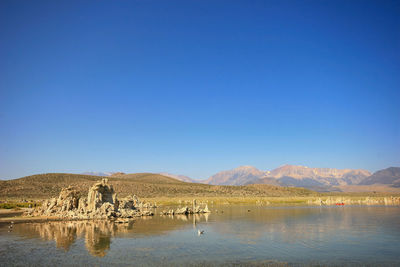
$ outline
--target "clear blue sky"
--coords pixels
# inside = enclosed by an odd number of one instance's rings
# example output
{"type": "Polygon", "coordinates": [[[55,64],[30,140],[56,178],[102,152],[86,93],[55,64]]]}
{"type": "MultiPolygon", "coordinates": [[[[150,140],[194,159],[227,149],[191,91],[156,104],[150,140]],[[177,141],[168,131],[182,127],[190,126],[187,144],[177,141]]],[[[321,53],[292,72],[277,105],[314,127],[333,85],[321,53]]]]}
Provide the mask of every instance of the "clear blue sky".
{"type": "Polygon", "coordinates": [[[122,171],[127,172],[167,172],[184,174],[194,178],[206,178],[218,171],[244,165],[252,165],[265,171],[287,163],[313,167],[362,168],[373,171],[391,166],[400,166],[400,1],[127,1],[4,1],[0,2],[0,178],[5,179],[46,172],[122,171]]]}

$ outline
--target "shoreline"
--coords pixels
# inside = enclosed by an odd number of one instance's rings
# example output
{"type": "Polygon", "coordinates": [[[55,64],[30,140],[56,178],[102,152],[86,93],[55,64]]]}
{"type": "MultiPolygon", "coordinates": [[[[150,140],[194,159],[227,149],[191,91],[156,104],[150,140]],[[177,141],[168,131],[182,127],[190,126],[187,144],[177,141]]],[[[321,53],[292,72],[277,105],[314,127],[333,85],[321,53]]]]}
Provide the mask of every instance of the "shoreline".
{"type": "MultiPolygon", "coordinates": [[[[13,222],[14,224],[21,223],[31,223],[50,222],[58,221],[62,222],[83,221],[104,221],[105,219],[86,219],[63,218],[51,216],[41,216],[33,217],[23,216],[20,216],[16,217],[6,217],[0,218],[0,225],[5,224],[7,224],[13,222]]],[[[137,219],[141,217],[136,217],[138,218],[132,218],[126,219],[125,218],[123,222],[127,222],[136,220],[137,219]]],[[[108,221],[111,222],[121,223],[122,221],[120,220],[106,219],[108,221]]]]}
{"type": "Polygon", "coordinates": [[[400,205],[400,195],[397,194],[381,196],[373,196],[365,194],[363,195],[352,195],[348,196],[332,195],[308,196],[278,197],[240,197],[236,196],[228,197],[221,197],[217,196],[209,197],[202,196],[180,197],[167,197],[141,198],[146,202],[154,203],[156,206],[181,205],[190,205],[195,198],[199,204],[218,205],[241,205],[245,204],[263,206],[275,206],[300,205],[311,206],[334,205],[337,203],[342,203],[346,205],[400,205]]]}
{"type": "MultiPolygon", "coordinates": [[[[34,223],[53,222],[58,221],[62,222],[77,221],[99,221],[104,219],[84,219],[62,218],[54,216],[39,216],[35,217],[27,216],[21,216],[27,209],[25,211],[11,210],[0,209],[0,215],[4,215],[0,219],[0,226],[5,224],[14,223],[34,223]],[[12,216],[17,214],[17,216],[12,216]]],[[[382,203],[366,204],[360,204],[356,203],[340,205],[330,204],[323,204],[319,205],[315,204],[293,203],[285,203],[265,205],[260,205],[248,203],[232,203],[228,204],[212,204],[211,208],[223,206],[252,206],[276,208],[282,207],[283,208],[287,207],[300,208],[323,207],[327,208],[342,207],[340,208],[349,207],[380,207],[384,206],[391,207],[399,207],[400,204],[390,204],[390,205],[382,203]]],[[[178,207],[186,203],[182,203],[178,204],[162,205],[155,209],[159,209],[169,207],[178,207]]],[[[142,217],[138,217],[134,218],[125,219],[124,222],[134,221],[142,217]]],[[[107,221],[111,222],[122,223],[119,220],[107,219],[107,221]]],[[[161,214],[157,210],[156,216],[166,216],[161,214]]]]}
{"type": "MultiPolygon", "coordinates": [[[[315,205],[319,206],[324,205],[334,205],[337,203],[343,203],[347,205],[400,205],[400,194],[387,194],[383,195],[363,194],[355,194],[341,195],[329,194],[322,195],[310,196],[255,196],[201,196],[197,195],[189,196],[181,196],[171,197],[167,196],[151,197],[140,197],[140,199],[147,203],[155,204],[157,207],[162,206],[168,206],[191,205],[194,199],[200,204],[217,205],[241,205],[246,204],[253,205],[266,206],[309,205],[315,205]]],[[[2,208],[0,206],[0,219],[3,213],[18,213],[30,210],[31,209],[26,207],[2,208]]],[[[37,199],[32,202],[37,205],[35,208],[40,207],[44,200],[42,199],[37,199]]],[[[19,203],[12,200],[3,200],[3,203],[16,205],[19,203]]]]}

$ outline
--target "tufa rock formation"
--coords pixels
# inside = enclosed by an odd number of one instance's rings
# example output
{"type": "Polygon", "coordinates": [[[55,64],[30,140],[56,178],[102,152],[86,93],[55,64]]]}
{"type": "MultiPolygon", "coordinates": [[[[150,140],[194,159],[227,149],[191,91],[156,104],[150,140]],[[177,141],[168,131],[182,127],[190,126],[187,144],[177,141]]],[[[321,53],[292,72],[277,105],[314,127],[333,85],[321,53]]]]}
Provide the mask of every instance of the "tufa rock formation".
{"type": "Polygon", "coordinates": [[[135,196],[128,196],[126,199],[118,200],[117,195],[112,186],[108,184],[108,179],[102,179],[102,181],[95,184],[90,188],[87,197],[80,197],[78,193],[73,187],[63,188],[60,193],[58,199],[54,198],[44,201],[42,206],[28,214],[32,216],[49,216],[72,219],[106,219],[129,218],[144,216],[150,216],[154,214],[151,210],[152,206],[148,203],[144,204],[135,196]]]}
{"type": "Polygon", "coordinates": [[[346,205],[383,205],[387,206],[396,205],[400,205],[400,197],[392,197],[394,196],[388,197],[367,197],[364,199],[355,199],[343,197],[331,197],[323,198],[320,197],[314,200],[308,200],[307,203],[311,205],[315,205],[314,204],[322,206],[325,205],[339,205],[337,204],[346,205]]]}
{"type": "Polygon", "coordinates": [[[204,209],[200,208],[200,206],[198,206],[196,201],[194,198],[192,208],[187,207],[187,206],[180,208],[176,209],[175,211],[171,209],[172,210],[165,210],[161,212],[161,215],[184,215],[193,214],[208,213],[212,212],[208,209],[208,205],[206,204],[204,209]]]}

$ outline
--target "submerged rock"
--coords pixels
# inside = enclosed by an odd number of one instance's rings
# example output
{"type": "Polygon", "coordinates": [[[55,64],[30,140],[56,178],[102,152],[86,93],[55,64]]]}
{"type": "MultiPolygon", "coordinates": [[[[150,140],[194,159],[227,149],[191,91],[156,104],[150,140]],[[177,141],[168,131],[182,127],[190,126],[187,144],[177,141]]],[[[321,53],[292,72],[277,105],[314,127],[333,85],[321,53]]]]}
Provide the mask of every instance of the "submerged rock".
{"type": "Polygon", "coordinates": [[[44,201],[41,207],[37,208],[28,215],[35,216],[53,216],[62,218],[79,219],[106,219],[129,218],[154,215],[150,208],[153,206],[148,203],[143,204],[137,197],[133,195],[128,197],[125,199],[118,200],[117,196],[112,186],[108,184],[108,179],[103,179],[102,181],[95,184],[90,188],[87,197],[80,197],[77,191],[71,186],[62,189],[58,198],[59,199],[54,198],[44,201]]]}

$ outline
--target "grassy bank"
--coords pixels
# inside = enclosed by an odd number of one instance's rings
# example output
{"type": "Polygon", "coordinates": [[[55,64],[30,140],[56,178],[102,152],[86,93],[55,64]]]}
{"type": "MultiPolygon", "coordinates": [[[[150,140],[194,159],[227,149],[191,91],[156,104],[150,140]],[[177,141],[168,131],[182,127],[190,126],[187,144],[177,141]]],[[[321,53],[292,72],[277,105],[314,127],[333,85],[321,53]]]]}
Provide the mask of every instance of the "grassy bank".
{"type": "Polygon", "coordinates": [[[25,208],[34,207],[41,203],[38,202],[40,201],[34,202],[36,201],[28,202],[15,202],[11,200],[11,201],[4,200],[1,204],[0,202],[0,209],[14,209],[25,208]]]}
{"type": "MultiPolygon", "coordinates": [[[[385,204],[393,202],[391,196],[400,197],[399,193],[362,192],[354,193],[342,193],[338,192],[320,193],[302,188],[276,186],[264,184],[255,184],[243,186],[221,186],[182,182],[174,179],[157,174],[145,173],[139,173],[107,178],[112,185],[119,198],[134,194],[143,200],[161,205],[190,205],[193,199],[197,199],[199,203],[204,203],[220,205],[234,205],[238,204],[257,205],[330,205],[340,202],[348,204],[385,204]]],[[[27,207],[38,204],[45,199],[58,196],[62,188],[73,186],[82,196],[86,196],[89,188],[97,181],[101,180],[103,177],[84,175],[51,173],[24,177],[19,179],[4,181],[0,181],[0,208],[10,209],[27,207]]]]}
{"type": "MultiPolygon", "coordinates": [[[[374,196],[363,195],[355,196],[342,196],[320,195],[322,196],[302,197],[228,197],[197,197],[195,198],[198,204],[203,205],[207,204],[210,205],[248,205],[271,206],[302,205],[334,205],[337,203],[344,203],[349,205],[353,204],[366,205],[400,205],[400,196],[374,196]]],[[[188,206],[192,205],[193,197],[172,197],[168,198],[162,197],[156,198],[144,198],[143,200],[147,202],[155,203],[159,206],[167,206],[182,205],[180,206],[188,205],[188,206]]]]}
{"type": "MultiPolygon", "coordinates": [[[[193,198],[197,200],[197,205],[204,206],[207,204],[210,208],[215,205],[246,205],[269,206],[316,206],[335,205],[341,203],[348,205],[400,205],[400,196],[381,196],[359,195],[347,195],[325,195],[313,196],[273,197],[195,197],[191,196],[179,197],[161,197],[141,198],[142,201],[154,204],[161,208],[171,206],[191,206],[193,202],[193,198]]],[[[33,202],[12,202],[12,201],[0,203],[0,209],[12,209],[17,210],[31,206],[34,207],[40,205],[42,201],[38,200],[33,202]]]]}
{"type": "MultiPolygon", "coordinates": [[[[219,205],[265,205],[288,204],[306,204],[310,198],[306,197],[195,197],[198,204],[219,205]]],[[[194,198],[192,197],[172,197],[168,198],[162,197],[156,198],[144,198],[143,200],[146,202],[156,203],[160,206],[183,205],[191,205],[194,198]]]]}

